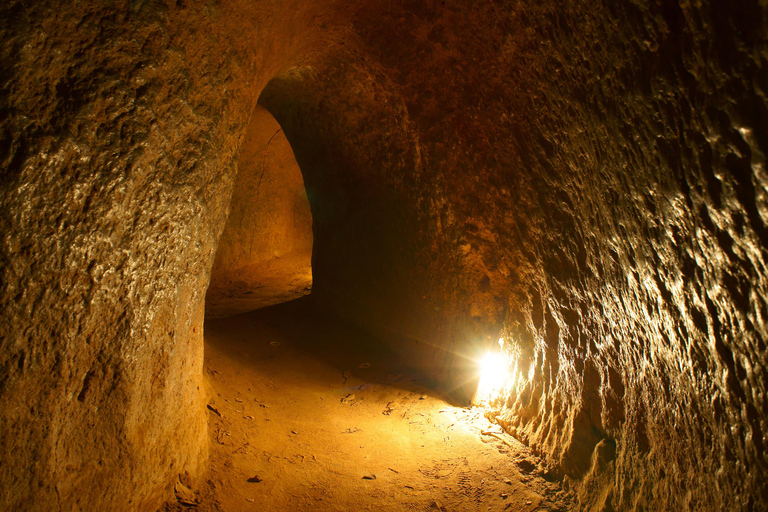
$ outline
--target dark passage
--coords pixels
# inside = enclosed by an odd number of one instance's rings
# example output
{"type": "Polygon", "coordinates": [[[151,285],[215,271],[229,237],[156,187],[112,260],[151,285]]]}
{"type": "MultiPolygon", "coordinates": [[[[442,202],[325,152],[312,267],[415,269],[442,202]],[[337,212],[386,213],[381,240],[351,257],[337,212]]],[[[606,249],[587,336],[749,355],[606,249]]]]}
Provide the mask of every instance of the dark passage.
{"type": "Polygon", "coordinates": [[[568,0],[352,0],[254,1],[120,0],[5,0],[0,12],[0,511],[300,510],[576,510],[586,512],[755,512],[768,509],[768,18],[766,0],[568,0]]]}
{"type": "Polygon", "coordinates": [[[206,318],[226,317],[294,299],[310,293],[312,285],[312,218],[302,175],[282,128],[263,107],[257,106],[246,130],[237,161],[238,172],[235,181],[229,216],[219,243],[211,275],[211,283],[206,295],[206,318]]]}

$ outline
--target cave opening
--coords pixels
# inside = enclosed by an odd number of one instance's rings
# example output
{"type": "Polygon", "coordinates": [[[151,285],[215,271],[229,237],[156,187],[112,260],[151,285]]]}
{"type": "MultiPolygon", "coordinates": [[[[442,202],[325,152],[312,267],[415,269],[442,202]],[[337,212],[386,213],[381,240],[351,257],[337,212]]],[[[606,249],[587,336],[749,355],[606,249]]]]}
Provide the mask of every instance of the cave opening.
{"type": "Polygon", "coordinates": [[[289,143],[280,125],[264,107],[257,105],[252,114],[242,142],[238,159],[238,172],[235,180],[227,221],[219,241],[206,297],[206,319],[222,318],[299,298],[310,293],[312,286],[312,251],[313,247],[312,216],[302,174],[289,143]]]}

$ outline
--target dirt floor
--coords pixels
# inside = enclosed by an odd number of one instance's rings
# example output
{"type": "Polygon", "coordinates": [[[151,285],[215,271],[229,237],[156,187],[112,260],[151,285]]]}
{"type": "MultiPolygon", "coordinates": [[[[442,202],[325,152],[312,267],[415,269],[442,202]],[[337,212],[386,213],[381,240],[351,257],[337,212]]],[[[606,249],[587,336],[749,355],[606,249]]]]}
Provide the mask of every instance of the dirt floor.
{"type": "Polygon", "coordinates": [[[183,501],[201,511],[501,511],[570,510],[570,503],[558,485],[535,475],[540,462],[523,446],[485,419],[482,408],[460,408],[449,405],[370,337],[346,324],[310,315],[303,299],[231,318],[206,322],[206,371],[210,389],[209,413],[210,465],[201,488],[189,489],[180,482],[177,486],[178,503],[166,505],[165,510],[184,510],[183,501]]]}
{"type": "Polygon", "coordinates": [[[219,274],[211,283],[206,296],[206,320],[225,318],[251,311],[271,305],[295,300],[310,293],[312,285],[311,253],[295,252],[278,257],[262,261],[228,272],[219,274]]]}

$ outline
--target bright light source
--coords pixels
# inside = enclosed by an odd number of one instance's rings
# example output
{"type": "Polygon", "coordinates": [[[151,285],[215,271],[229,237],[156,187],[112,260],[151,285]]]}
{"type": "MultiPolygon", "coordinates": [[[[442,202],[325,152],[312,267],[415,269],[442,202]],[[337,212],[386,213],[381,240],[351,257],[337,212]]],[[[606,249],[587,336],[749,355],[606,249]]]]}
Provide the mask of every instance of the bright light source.
{"type": "Polygon", "coordinates": [[[510,361],[509,357],[504,354],[503,350],[503,339],[499,339],[500,351],[488,351],[480,362],[480,377],[477,390],[473,399],[473,403],[477,405],[486,405],[500,394],[504,388],[511,384],[510,361]]]}

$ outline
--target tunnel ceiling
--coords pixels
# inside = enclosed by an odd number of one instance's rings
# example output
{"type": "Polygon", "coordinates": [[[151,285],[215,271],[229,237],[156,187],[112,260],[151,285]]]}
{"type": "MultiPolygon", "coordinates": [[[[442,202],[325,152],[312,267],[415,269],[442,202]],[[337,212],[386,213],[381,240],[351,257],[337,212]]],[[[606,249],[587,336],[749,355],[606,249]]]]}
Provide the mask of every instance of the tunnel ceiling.
{"type": "Polygon", "coordinates": [[[746,0],[698,5],[672,1],[568,2],[361,1],[357,2],[130,2],[26,3],[12,0],[0,8],[0,157],[1,165],[0,366],[1,508],[149,509],[168,496],[178,473],[200,474],[206,451],[201,362],[204,297],[236,178],[235,164],[256,99],[281,125],[304,175],[315,225],[314,301],[374,332],[458,396],[466,392],[467,358],[503,336],[506,351],[517,358],[517,384],[492,411],[500,424],[548,458],[550,477],[565,480],[585,510],[760,510],[768,506],[766,440],[766,302],[768,74],[765,2],[746,0]]]}

